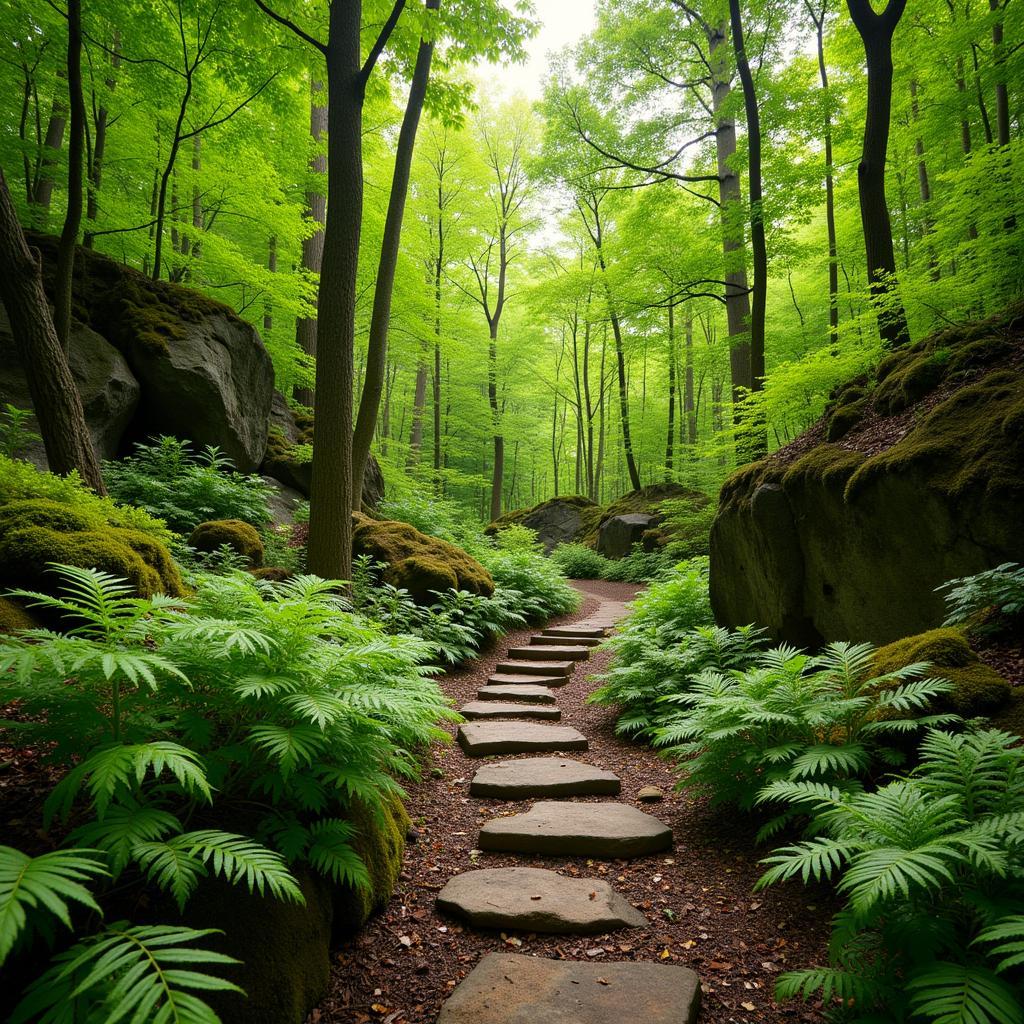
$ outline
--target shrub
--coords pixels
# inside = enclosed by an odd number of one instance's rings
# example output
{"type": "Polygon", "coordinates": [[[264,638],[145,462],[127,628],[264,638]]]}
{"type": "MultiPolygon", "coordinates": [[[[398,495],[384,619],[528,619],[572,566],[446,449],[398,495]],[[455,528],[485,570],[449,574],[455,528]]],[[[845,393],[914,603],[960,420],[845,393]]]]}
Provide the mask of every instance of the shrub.
{"type": "Polygon", "coordinates": [[[1012,633],[1024,628],[1024,565],[1008,562],[994,569],[968,577],[951,580],[937,589],[946,591],[948,614],[944,626],[969,625],[982,632],[997,633],[1012,633]]]}
{"type": "Polygon", "coordinates": [[[33,415],[31,411],[20,409],[9,403],[5,403],[0,411],[0,454],[8,458],[17,458],[22,451],[35,442],[41,441],[41,437],[33,431],[27,425],[33,415]]]}
{"type": "Polygon", "coordinates": [[[550,557],[567,577],[573,579],[605,579],[611,561],[592,548],[580,543],[566,543],[560,545],[553,550],[550,557]]]}
{"type": "Polygon", "coordinates": [[[666,539],[665,549],[668,556],[677,561],[708,555],[709,549],[710,530],[717,511],[717,502],[707,500],[703,503],[695,502],[692,497],[666,499],[661,504],[661,511],[665,521],[659,529],[666,539]]]}
{"type": "Polygon", "coordinates": [[[234,519],[208,521],[200,524],[192,531],[188,541],[189,546],[201,552],[213,552],[226,545],[243,558],[249,568],[260,568],[264,563],[264,546],[259,534],[254,527],[240,520],[234,519]]]}
{"type": "Polygon", "coordinates": [[[841,1017],[905,1024],[919,1020],[943,1024],[1019,1024],[1024,1021],[1019,982],[1024,950],[1024,750],[1010,734],[990,730],[967,734],[929,733],[921,745],[921,763],[910,776],[895,779],[872,793],[845,793],[807,781],[791,785],[793,799],[813,807],[825,835],[778,850],[764,862],[771,865],[759,887],[794,878],[836,880],[848,903],[835,919],[829,966],[783,974],[777,986],[777,997],[837,998],[850,1010],[841,1017]]]}
{"type": "Polygon", "coordinates": [[[183,534],[189,534],[199,523],[210,520],[238,519],[259,527],[266,525],[270,519],[267,501],[270,489],[260,476],[235,473],[229,461],[214,447],[207,447],[198,455],[193,455],[188,442],[164,435],[150,444],[138,444],[133,455],[125,459],[104,463],[104,478],[111,496],[121,502],[135,505],[164,520],[171,529],[183,534]]]}
{"type": "Polygon", "coordinates": [[[609,561],[604,578],[611,581],[637,583],[651,582],[666,576],[677,563],[676,559],[663,550],[646,551],[638,545],[634,545],[630,553],[623,558],[609,561]]]}
{"type": "Polygon", "coordinates": [[[537,552],[526,550],[503,550],[492,548],[481,552],[480,556],[498,587],[510,593],[510,604],[531,623],[539,623],[557,615],[567,614],[580,606],[580,595],[569,583],[559,566],[550,559],[537,552]]]}

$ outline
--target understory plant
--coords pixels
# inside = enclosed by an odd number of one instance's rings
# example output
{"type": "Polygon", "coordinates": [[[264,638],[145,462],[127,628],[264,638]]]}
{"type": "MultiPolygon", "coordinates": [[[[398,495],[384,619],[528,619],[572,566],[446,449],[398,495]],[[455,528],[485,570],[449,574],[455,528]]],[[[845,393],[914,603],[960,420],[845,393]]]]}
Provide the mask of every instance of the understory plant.
{"type": "Polygon", "coordinates": [[[1007,561],[994,569],[970,576],[951,580],[936,589],[945,592],[948,613],[944,626],[967,625],[979,632],[1012,635],[1024,628],[1024,565],[1007,561]]]}
{"type": "Polygon", "coordinates": [[[677,714],[653,731],[654,743],[679,766],[681,786],[708,795],[712,802],[749,810],[759,803],[783,800],[786,809],[760,830],[760,840],[773,834],[792,817],[806,817],[811,811],[795,798],[789,784],[805,784],[838,792],[860,792],[865,778],[902,762],[901,740],[925,728],[955,721],[955,716],[928,713],[932,700],[951,689],[949,682],[927,677],[927,664],[913,664],[879,677],[871,673],[875,648],[869,644],[832,643],[814,657],[786,645],[759,654],[753,667],[733,670],[706,669],[693,678],[690,690],[666,698],[664,703],[676,706],[677,714]]]}
{"type": "Polygon", "coordinates": [[[644,583],[658,580],[668,575],[679,560],[666,550],[644,551],[639,545],[635,545],[629,554],[620,559],[610,559],[583,543],[566,543],[554,548],[550,557],[567,577],[575,579],[601,579],[620,582],[644,583]]]}
{"type": "Polygon", "coordinates": [[[812,810],[822,835],[776,851],[764,861],[771,866],[758,884],[762,887],[790,879],[835,881],[847,904],[835,919],[828,966],[782,974],[777,986],[777,997],[823,998],[836,1021],[885,1024],[1020,1024],[1024,1019],[1024,753],[1017,737],[993,729],[965,733],[929,732],[921,744],[919,767],[871,792],[853,792],[807,779],[776,786],[776,793],[812,810]]]}
{"type": "Polygon", "coordinates": [[[162,436],[147,444],[137,444],[134,453],[127,458],[104,463],[103,475],[111,496],[119,502],[140,507],[151,515],[163,520],[174,532],[188,534],[200,523],[209,520],[238,519],[257,527],[264,527],[270,520],[267,502],[269,488],[261,476],[237,473],[219,448],[206,446],[197,454],[193,453],[188,442],[169,436],[162,436]]]}

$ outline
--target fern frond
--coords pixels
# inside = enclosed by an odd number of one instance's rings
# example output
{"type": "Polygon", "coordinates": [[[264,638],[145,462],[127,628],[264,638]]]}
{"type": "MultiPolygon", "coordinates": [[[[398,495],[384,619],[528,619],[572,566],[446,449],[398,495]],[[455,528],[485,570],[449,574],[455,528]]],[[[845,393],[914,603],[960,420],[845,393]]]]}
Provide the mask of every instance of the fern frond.
{"type": "Polygon", "coordinates": [[[1024,965],[1024,915],[1016,915],[1004,918],[981,932],[976,938],[975,943],[999,943],[989,951],[989,955],[1003,957],[995,966],[996,973],[1001,973],[1007,970],[1024,965]]]}
{"type": "Polygon", "coordinates": [[[914,974],[907,982],[911,1006],[915,1013],[926,1017],[935,1024],[1024,1024],[1024,1012],[1017,989],[991,971],[984,968],[937,960],[925,970],[914,974]]]}

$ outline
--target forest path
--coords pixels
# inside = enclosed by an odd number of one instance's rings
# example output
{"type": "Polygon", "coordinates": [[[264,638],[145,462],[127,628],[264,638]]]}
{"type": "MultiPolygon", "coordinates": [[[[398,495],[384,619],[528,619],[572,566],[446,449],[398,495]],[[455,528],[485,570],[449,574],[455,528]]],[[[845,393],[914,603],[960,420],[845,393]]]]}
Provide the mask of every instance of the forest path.
{"type": "MultiPolygon", "coordinates": [[[[399,886],[388,907],[336,953],[331,995],[310,1017],[312,1024],[435,1024],[446,1000],[474,968],[473,988],[483,992],[507,985],[533,993],[525,1018],[542,1024],[544,993],[552,994],[551,1019],[567,1020],[582,986],[598,993],[610,1020],[633,1018],[686,1021],[678,987],[686,972],[657,972],[655,964],[691,968],[703,984],[701,1023],[820,1022],[819,1011],[796,1003],[778,1007],[770,997],[778,971],[824,962],[830,907],[826,893],[791,885],[751,895],[765,850],[754,848],[751,824],[673,791],[673,772],[648,748],[616,737],[614,710],[586,705],[585,698],[611,659],[608,651],[589,651],[590,660],[575,662],[569,676],[553,677],[560,723],[528,722],[532,730],[573,728],[587,738],[588,746],[559,759],[603,769],[591,774],[606,780],[610,771],[622,781],[619,796],[609,795],[608,783],[584,783],[571,804],[614,803],[626,813],[654,815],[672,830],[674,846],[631,858],[480,850],[481,826],[506,829],[511,816],[550,806],[548,796],[516,801],[470,796],[470,784],[481,768],[515,760],[519,755],[468,757],[457,743],[434,748],[430,777],[409,789],[409,810],[421,835],[407,849],[399,886]],[[436,897],[454,876],[460,881],[447,892],[495,909],[494,929],[478,928],[438,911],[436,897]],[[533,926],[587,934],[563,934],[512,930],[501,915],[528,920],[532,901],[552,909],[555,921],[536,913],[533,926]],[[645,785],[662,789],[664,800],[649,805],[636,798],[645,785]],[[657,1017],[655,1009],[675,1005],[677,1017],[657,1017]],[[587,889],[589,908],[581,905],[579,882],[587,889]],[[509,869],[548,869],[519,877],[509,869]],[[630,904],[648,920],[642,928],[630,904]],[[667,990],[659,991],[660,979],[673,979],[667,990]],[[629,997],[618,1004],[612,993],[629,997]]],[[[494,650],[440,679],[443,689],[461,705],[475,700],[511,647],[530,645],[532,631],[507,635],[494,650]]],[[[621,617],[638,588],[623,584],[581,580],[576,585],[585,598],[579,612],[550,624],[610,623],[621,617]]],[[[486,1024],[515,1019],[511,1003],[467,998],[464,988],[442,1019],[486,1024]]],[[[540,770],[539,759],[557,754],[523,753],[540,770]]]]}

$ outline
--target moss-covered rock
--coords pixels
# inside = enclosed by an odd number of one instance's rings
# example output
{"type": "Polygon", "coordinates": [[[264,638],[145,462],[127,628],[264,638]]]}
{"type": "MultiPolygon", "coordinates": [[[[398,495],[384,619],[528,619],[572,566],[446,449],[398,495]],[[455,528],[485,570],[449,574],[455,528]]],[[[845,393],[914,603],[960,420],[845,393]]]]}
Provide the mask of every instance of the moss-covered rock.
{"type": "MultiPolygon", "coordinates": [[[[944,619],[944,602],[936,588],[949,579],[972,575],[1005,562],[1024,562],[1020,510],[1024,505],[1024,380],[1012,358],[1024,339],[1024,306],[985,323],[935,335],[885,358],[873,377],[836,391],[831,417],[853,404],[871,403],[869,428],[806,448],[796,459],[784,452],[740,469],[724,483],[711,536],[711,594],[716,616],[723,625],[763,624],[778,638],[805,645],[830,640],[867,640],[883,644],[936,627],[944,619]]],[[[830,437],[828,414],[815,437],[830,437]]]]}
{"type": "Polygon", "coordinates": [[[969,644],[966,636],[960,629],[940,628],[898,640],[879,649],[874,656],[874,671],[876,675],[884,675],[916,663],[929,663],[929,676],[948,680],[954,688],[937,703],[941,709],[952,711],[966,718],[989,715],[1005,706],[1011,697],[1011,684],[991,667],[981,662],[969,644]]]}
{"type": "Polygon", "coordinates": [[[249,567],[258,569],[262,566],[264,558],[264,545],[256,529],[249,524],[237,519],[208,521],[200,524],[192,531],[187,543],[196,550],[203,552],[213,552],[226,545],[249,561],[249,567]]]}
{"type": "Polygon", "coordinates": [[[380,811],[376,813],[369,805],[356,801],[350,810],[349,818],[358,831],[353,845],[366,867],[370,877],[370,888],[344,887],[336,891],[334,903],[335,935],[342,936],[351,934],[361,929],[371,915],[383,908],[393,894],[402,868],[406,838],[410,824],[410,820],[402,802],[396,795],[385,801],[380,811]]]}
{"type": "Polygon", "coordinates": [[[251,574],[258,579],[271,582],[284,582],[294,577],[295,574],[293,570],[278,566],[271,566],[252,569],[251,574]]]}
{"type": "Polygon", "coordinates": [[[354,514],[353,555],[368,555],[376,561],[385,563],[384,579],[388,583],[408,589],[416,600],[426,602],[433,600],[429,591],[439,589],[455,589],[450,585],[453,578],[458,589],[485,596],[492,596],[495,584],[489,572],[475,559],[463,550],[448,542],[422,533],[409,524],[396,521],[370,519],[360,514],[354,514]],[[438,588],[438,582],[446,582],[446,586],[438,588]]]}
{"type": "Polygon", "coordinates": [[[10,598],[0,597],[0,635],[12,635],[28,629],[36,628],[40,623],[19,604],[10,598]]]}
{"type": "Polygon", "coordinates": [[[535,506],[508,512],[485,527],[485,533],[490,536],[512,526],[524,526],[534,531],[548,553],[560,544],[578,542],[585,536],[595,531],[603,514],[603,508],[590,499],[579,495],[555,496],[535,506]]]}
{"type": "Polygon", "coordinates": [[[90,513],[47,499],[25,499],[0,505],[0,586],[32,589],[53,593],[57,588],[57,578],[50,568],[53,563],[99,569],[128,580],[140,597],[160,593],[178,596],[184,595],[184,588],[176,566],[166,546],[154,537],[136,530],[107,526],[90,513]]]}

